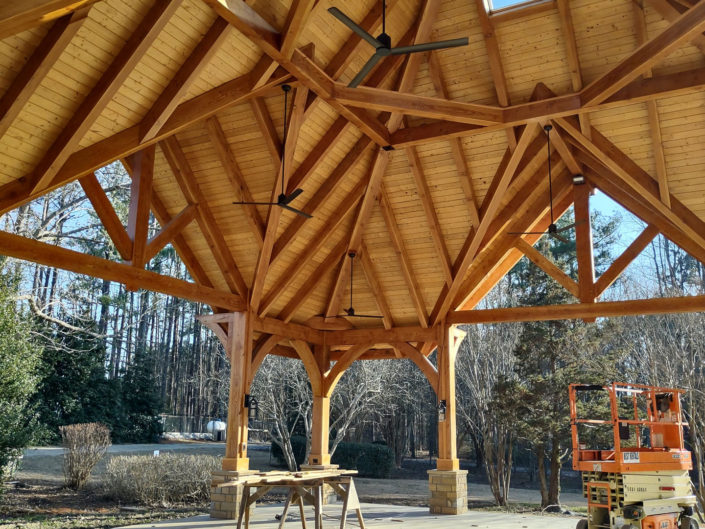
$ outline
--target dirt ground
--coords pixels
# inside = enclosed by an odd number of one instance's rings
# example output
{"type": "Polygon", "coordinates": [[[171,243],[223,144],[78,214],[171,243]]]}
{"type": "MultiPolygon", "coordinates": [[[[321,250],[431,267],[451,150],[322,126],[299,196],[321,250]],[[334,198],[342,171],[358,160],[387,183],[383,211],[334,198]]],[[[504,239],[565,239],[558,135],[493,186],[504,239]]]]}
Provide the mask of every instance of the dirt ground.
{"type": "MultiPolygon", "coordinates": [[[[0,502],[0,529],[73,529],[109,527],[146,522],[207,512],[209,505],[170,506],[149,509],[119,504],[105,497],[101,491],[100,478],[110,458],[120,455],[152,454],[157,449],[160,453],[175,452],[220,456],[224,455],[224,443],[185,442],[148,445],[114,445],[94,470],[85,489],[79,492],[63,489],[62,449],[53,447],[27,450],[14,483],[7,486],[5,496],[0,502]]],[[[407,460],[391,479],[355,479],[361,501],[426,507],[428,499],[427,469],[434,468],[429,460],[407,460]]],[[[469,499],[471,507],[488,507],[493,504],[491,492],[482,477],[470,474],[469,499]]],[[[510,496],[517,510],[530,510],[541,500],[538,491],[527,487],[512,489],[510,496]]],[[[264,471],[275,469],[267,447],[250,446],[249,454],[251,467],[264,471]]],[[[562,499],[567,508],[575,509],[585,504],[580,491],[563,490],[562,499]]],[[[276,501],[281,499],[275,493],[265,500],[276,501]]],[[[514,482],[520,487],[524,484],[519,474],[514,482]]]]}

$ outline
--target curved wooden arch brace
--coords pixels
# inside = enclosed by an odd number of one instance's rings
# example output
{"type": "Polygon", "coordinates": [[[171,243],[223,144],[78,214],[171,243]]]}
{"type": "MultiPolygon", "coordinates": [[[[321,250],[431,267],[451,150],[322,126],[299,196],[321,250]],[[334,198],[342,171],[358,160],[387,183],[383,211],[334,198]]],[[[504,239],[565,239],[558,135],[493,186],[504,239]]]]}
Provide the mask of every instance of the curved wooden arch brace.
{"type": "Polygon", "coordinates": [[[323,380],[324,397],[330,397],[335,387],[340,379],[347,369],[351,366],[354,361],[358,359],[371,348],[373,344],[362,344],[351,347],[342,358],[338,360],[325,376],[323,380]]]}
{"type": "Polygon", "coordinates": [[[274,350],[275,346],[282,340],[282,337],[278,335],[270,335],[254,353],[248,375],[247,384],[247,388],[250,388],[259,367],[262,363],[267,355],[274,350]]]}
{"type": "Polygon", "coordinates": [[[438,394],[438,390],[439,376],[438,371],[428,358],[417,349],[406,342],[391,344],[401,352],[404,358],[407,358],[417,365],[429,382],[435,393],[438,394]]]}
{"type": "Polygon", "coordinates": [[[310,347],[306,342],[299,340],[291,340],[291,344],[296,351],[303,363],[309,377],[312,389],[314,395],[322,395],[323,385],[323,377],[315,357],[310,347]]]}

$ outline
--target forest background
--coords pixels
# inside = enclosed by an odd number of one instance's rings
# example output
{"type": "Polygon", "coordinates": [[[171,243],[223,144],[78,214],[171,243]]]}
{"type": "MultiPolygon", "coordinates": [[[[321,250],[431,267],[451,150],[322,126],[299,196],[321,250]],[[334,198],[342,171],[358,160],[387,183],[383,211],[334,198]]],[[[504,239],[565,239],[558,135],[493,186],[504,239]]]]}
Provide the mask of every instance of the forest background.
{"type": "MultiPolygon", "coordinates": [[[[97,421],[110,426],[113,442],[152,442],[166,429],[201,431],[209,419],[226,418],[230,366],[218,341],[195,317],[210,310],[207,306],[147,291],[128,291],[123,285],[16,260],[0,258],[0,434],[0,471],[27,443],[56,443],[60,425],[97,421]]],[[[571,382],[601,383],[624,381],[684,388],[689,444],[698,467],[694,474],[701,499],[705,490],[703,464],[705,450],[705,380],[702,363],[705,352],[705,317],[700,313],[631,318],[469,326],[456,364],[460,453],[486,475],[497,504],[507,503],[513,468],[519,465],[537,477],[544,506],[560,503],[560,472],[570,456],[567,386],[571,382]]],[[[435,453],[437,418],[435,395],[421,373],[407,360],[355,362],[335,389],[331,405],[331,453],[344,441],[374,441],[388,445],[398,467],[404,458],[435,453]]],[[[71,184],[0,218],[3,230],[116,261],[120,258],[78,183],[71,184]]],[[[254,433],[275,443],[292,469],[302,458],[295,453],[295,439],[304,438],[303,456],[309,448],[312,396],[302,364],[296,360],[269,356],[258,371],[252,390],[260,402],[261,421],[252,425],[254,433]]],[[[659,235],[606,294],[611,300],[704,293],[705,267],[659,235]]],[[[524,258],[482,303],[486,307],[571,303],[571,295],[524,258]]],[[[599,275],[644,227],[628,213],[609,216],[593,213],[596,269],[599,275]]],[[[127,217],[131,181],[118,163],[97,174],[120,217],[127,217]]],[[[543,237],[537,247],[573,278],[578,278],[574,244],[543,237]]],[[[151,271],[191,280],[173,248],[168,245],[146,265],[151,271]]],[[[152,235],[160,226],[151,219],[152,235]]],[[[570,211],[561,222],[572,223],[570,211]]]]}

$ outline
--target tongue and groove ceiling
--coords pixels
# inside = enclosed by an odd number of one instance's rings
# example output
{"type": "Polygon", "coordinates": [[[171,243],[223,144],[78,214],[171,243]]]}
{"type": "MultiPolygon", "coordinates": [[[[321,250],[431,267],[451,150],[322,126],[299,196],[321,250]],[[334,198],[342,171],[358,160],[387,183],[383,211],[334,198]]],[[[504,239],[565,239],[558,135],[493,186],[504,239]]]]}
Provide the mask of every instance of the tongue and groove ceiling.
{"type": "MultiPolygon", "coordinates": [[[[201,297],[220,309],[250,307],[260,315],[301,323],[319,314],[336,315],[349,305],[349,251],[356,251],[353,279],[355,311],[386,316],[381,320],[349,319],[355,327],[429,325],[442,321],[451,310],[472,308],[525,253],[583,302],[591,304],[647,242],[660,232],[701,260],[705,254],[705,150],[705,35],[705,4],[691,0],[547,0],[487,14],[482,0],[388,0],[387,30],[395,46],[468,36],[469,46],[384,59],[358,89],[345,87],[374,51],[326,11],[334,5],[375,35],[381,32],[381,2],[324,0],[72,0],[29,0],[0,6],[0,210],[4,212],[79,178],[126,263],[140,270],[159,247],[171,240],[201,289],[201,297]],[[516,236],[508,232],[546,230],[549,223],[546,140],[543,125],[552,124],[554,209],[560,215],[573,204],[584,218],[590,189],[597,186],[650,225],[607,277],[591,279],[589,223],[579,225],[576,236],[581,279],[574,283],[531,250],[539,236],[516,236]],[[133,219],[124,227],[115,218],[92,172],[119,160],[133,176],[133,219]],[[276,197],[283,152],[287,159],[287,190],[304,189],[292,205],[314,215],[309,221],[276,207],[232,205],[235,200],[266,202],[276,197]],[[148,241],[139,220],[150,209],[162,226],[162,239],[148,241]],[[285,150],[282,82],[292,85],[285,150]],[[574,187],[571,176],[584,173],[588,184],[574,187]]],[[[22,242],[3,238],[2,253],[34,258],[14,248],[22,242]]],[[[149,287],[149,277],[129,275],[134,287],[149,287]]],[[[173,293],[173,283],[159,283],[158,288],[173,293]]]]}

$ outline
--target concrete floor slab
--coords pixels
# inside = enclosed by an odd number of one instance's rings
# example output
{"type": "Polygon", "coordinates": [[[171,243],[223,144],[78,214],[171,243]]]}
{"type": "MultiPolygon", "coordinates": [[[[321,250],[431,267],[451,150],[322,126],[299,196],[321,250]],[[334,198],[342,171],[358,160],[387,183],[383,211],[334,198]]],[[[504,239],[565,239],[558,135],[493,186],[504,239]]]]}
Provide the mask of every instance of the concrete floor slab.
{"type": "MultiPolygon", "coordinates": [[[[366,527],[373,529],[429,529],[441,527],[452,528],[460,527],[486,529],[514,528],[519,529],[574,529],[579,518],[571,516],[503,513],[474,510],[458,516],[431,515],[426,507],[415,507],[364,503],[361,507],[366,527]]],[[[234,529],[237,523],[233,520],[211,520],[207,514],[185,519],[130,526],[129,529],[145,528],[166,529],[234,529]]],[[[281,514],[284,504],[257,505],[249,524],[254,529],[262,529],[277,528],[279,523],[275,516],[281,514]]],[[[339,528],[340,524],[341,503],[334,503],[325,507],[323,525],[327,529],[339,528]]],[[[285,528],[296,529],[301,527],[298,512],[289,514],[285,528]]],[[[347,526],[353,529],[359,526],[354,511],[348,515],[347,526]]],[[[313,509],[307,506],[306,518],[308,528],[313,528],[313,509]]]]}

